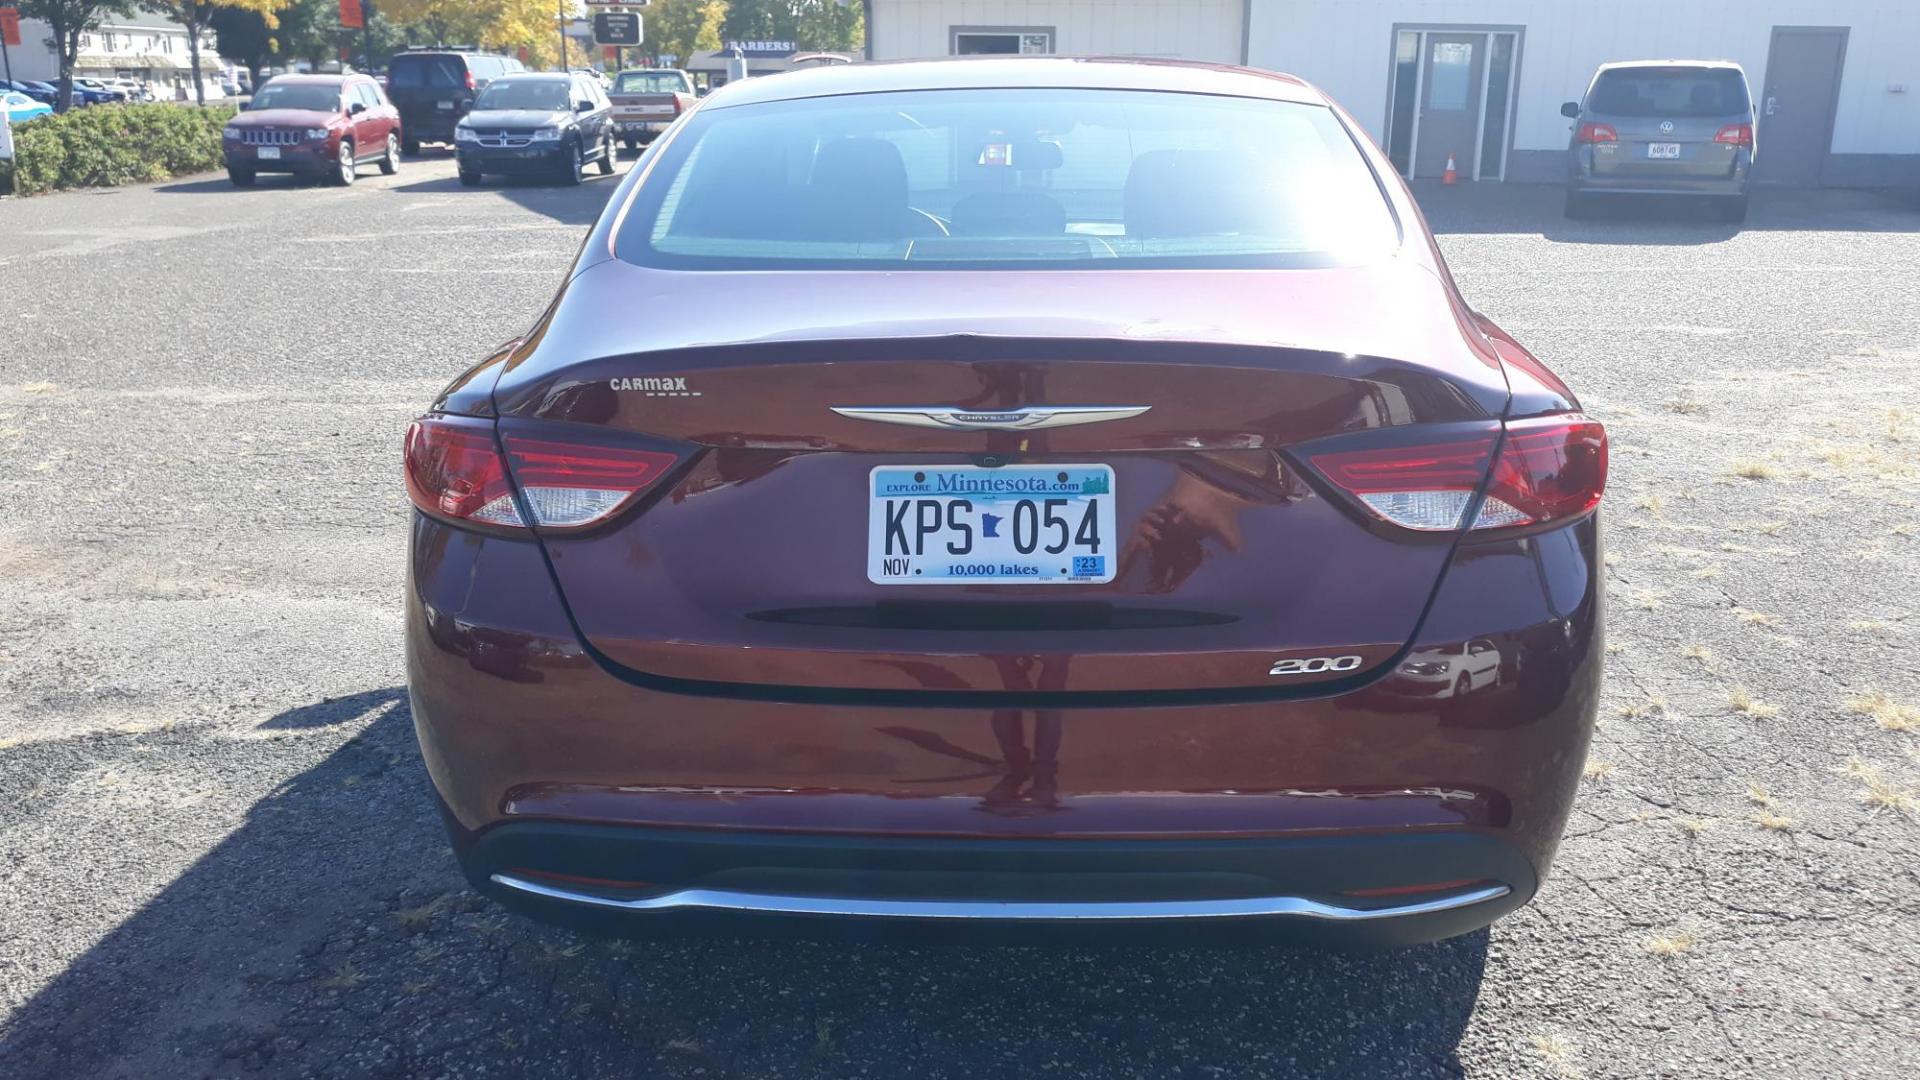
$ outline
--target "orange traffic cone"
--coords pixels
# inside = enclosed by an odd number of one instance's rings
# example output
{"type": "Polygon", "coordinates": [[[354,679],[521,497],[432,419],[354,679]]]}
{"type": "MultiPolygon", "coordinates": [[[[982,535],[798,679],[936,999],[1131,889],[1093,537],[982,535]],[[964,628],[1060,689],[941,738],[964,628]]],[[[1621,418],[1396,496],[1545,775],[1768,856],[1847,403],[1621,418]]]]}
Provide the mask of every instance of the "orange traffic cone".
{"type": "Polygon", "coordinates": [[[1457,174],[1454,154],[1450,152],[1445,165],[1442,181],[1444,185],[1455,185],[1457,181],[1457,174]]]}

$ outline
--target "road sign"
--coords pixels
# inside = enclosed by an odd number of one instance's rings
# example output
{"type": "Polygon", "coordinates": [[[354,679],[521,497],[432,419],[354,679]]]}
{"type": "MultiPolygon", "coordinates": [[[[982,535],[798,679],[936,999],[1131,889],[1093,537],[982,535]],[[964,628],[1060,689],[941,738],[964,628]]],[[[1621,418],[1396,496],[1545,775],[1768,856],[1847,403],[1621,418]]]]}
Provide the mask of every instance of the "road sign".
{"type": "Polygon", "coordinates": [[[642,18],[637,12],[597,12],[592,17],[593,38],[596,43],[605,46],[636,46],[641,44],[643,36],[642,18]]]}
{"type": "Polygon", "coordinates": [[[344,28],[362,28],[365,24],[364,15],[360,0],[339,0],[338,6],[340,26],[344,28]]]}
{"type": "Polygon", "coordinates": [[[22,43],[20,32],[20,17],[17,7],[0,7],[0,42],[8,46],[19,47],[22,43]]]}

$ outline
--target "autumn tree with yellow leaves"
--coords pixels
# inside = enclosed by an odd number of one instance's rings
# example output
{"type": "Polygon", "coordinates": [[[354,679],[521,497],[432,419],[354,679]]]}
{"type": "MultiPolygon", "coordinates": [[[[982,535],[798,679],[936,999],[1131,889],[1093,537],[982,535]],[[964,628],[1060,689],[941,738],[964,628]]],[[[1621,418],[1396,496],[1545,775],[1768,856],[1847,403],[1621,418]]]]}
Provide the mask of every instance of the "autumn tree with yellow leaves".
{"type": "Polygon", "coordinates": [[[576,14],[575,0],[376,0],[380,12],[396,23],[418,28],[439,42],[473,43],[487,49],[527,49],[533,67],[547,66],[558,54],[559,18],[576,14]]]}

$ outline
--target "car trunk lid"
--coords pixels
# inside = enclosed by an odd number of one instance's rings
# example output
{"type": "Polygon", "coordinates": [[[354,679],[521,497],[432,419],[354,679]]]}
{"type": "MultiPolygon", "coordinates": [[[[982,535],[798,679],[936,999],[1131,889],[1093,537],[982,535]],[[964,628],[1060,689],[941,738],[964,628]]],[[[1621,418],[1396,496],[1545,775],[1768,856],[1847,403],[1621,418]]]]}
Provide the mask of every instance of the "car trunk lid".
{"type": "Polygon", "coordinates": [[[841,691],[958,694],[1228,692],[1359,679],[1397,653],[1413,633],[1447,556],[1451,536],[1413,536],[1370,521],[1303,466],[1296,450],[1319,439],[1409,441],[1409,434],[1494,431],[1507,391],[1497,363],[1470,347],[1443,289],[1421,268],[1186,275],[1103,273],[1038,275],[902,274],[673,274],[610,263],[580,276],[559,301],[567,341],[542,336],[503,378],[495,396],[503,430],[649,440],[679,449],[683,464],[639,509],[585,535],[543,535],[553,570],[587,644],[627,676],[683,689],[786,695],[841,691]],[[1078,584],[876,584],[871,575],[876,468],[993,474],[1030,467],[1108,470],[1113,525],[1098,554],[1112,560],[1101,580],[1078,584]],[[1117,415],[1071,426],[1020,428],[1022,410],[1107,406],[1117,415]],[[838,326],[802,284],[861,299],[857,322],[838,326]],[[958,410],[963,427],[872,418],[870,411],[958,410]],[[640,301],[648,320],[565,317],[640,301]],[[1394,319],[1352,320],[1377,306],[1394,319]]]}

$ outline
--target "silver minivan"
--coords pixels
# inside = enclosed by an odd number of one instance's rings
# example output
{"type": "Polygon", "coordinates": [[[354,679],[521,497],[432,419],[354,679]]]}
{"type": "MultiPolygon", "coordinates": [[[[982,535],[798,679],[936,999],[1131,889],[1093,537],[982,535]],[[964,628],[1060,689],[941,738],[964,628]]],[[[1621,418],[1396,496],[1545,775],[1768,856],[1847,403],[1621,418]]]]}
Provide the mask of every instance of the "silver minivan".
{"type": "Polygon", "coordinates": [[[1567,217],[1584,215],[1597,196],[1682,194],[1713,197],[1725,220],[1739,221],[1745,218],[1756,150],[1754,113],[1745,72],[1731,61],[1651,60],[1607,63],[1598,68],[1582,101],[1562,104],[1562,114],[1573,120],[1568,152],[1567,217]]]}

